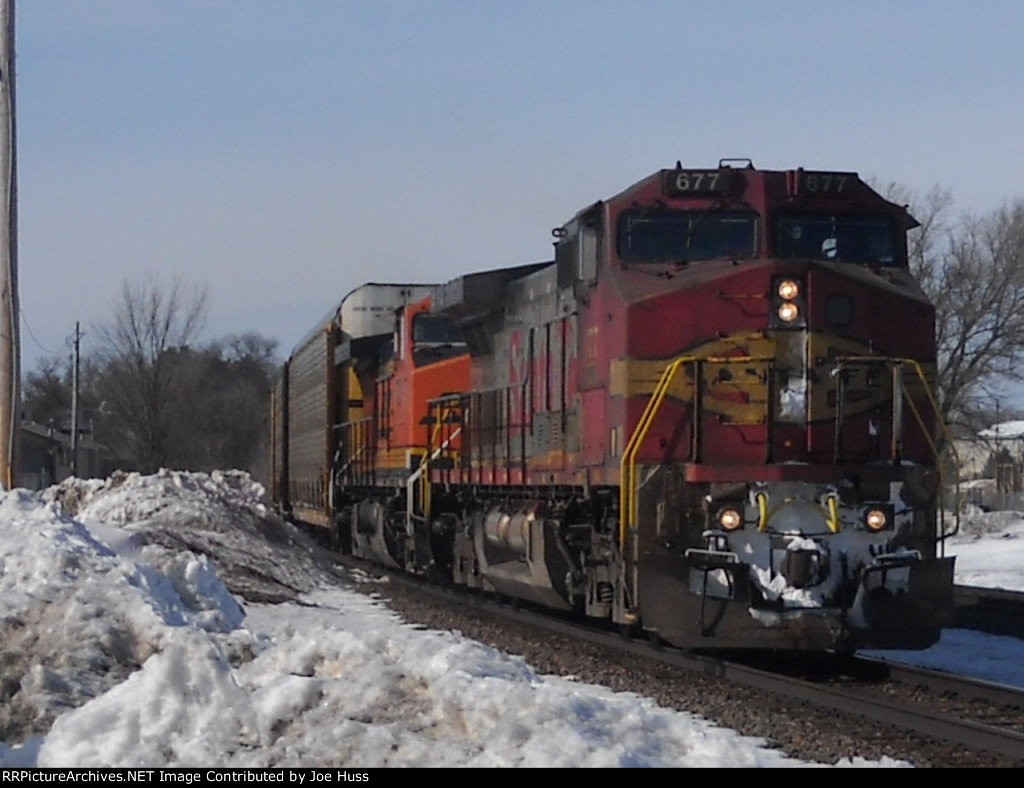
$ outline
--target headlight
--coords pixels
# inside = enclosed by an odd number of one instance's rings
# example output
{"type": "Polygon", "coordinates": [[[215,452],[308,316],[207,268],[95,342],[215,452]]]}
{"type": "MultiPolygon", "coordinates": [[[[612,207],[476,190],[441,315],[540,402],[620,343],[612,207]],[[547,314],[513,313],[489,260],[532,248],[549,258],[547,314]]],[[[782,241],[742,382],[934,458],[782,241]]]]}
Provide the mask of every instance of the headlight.
{"type": "Polygon", "coordinates": [[[800,284],[795,280],[787,279],[780,281],[777,287],[777,293],[779,297],[786,301],[791,301],[800,296],[800,284]]]}
{"type": "Polygon", "coordinates": [[[799,306],[795,303],[788,301],[779,305],[777,312],[778,318],[785,323],[791,323],[798,319],[800,315],[800,311],[799,306]]]}
{"type": "Polygon", "coordinates": [[[723,530],[731,532],[740,528],[743,524],[743,518],[741,513],[736,509],[731,507],[720,510],[718,514],[718,521],[719,525],[723,530]]]}
{"type": "Polygon", "coordinates": [[[877,508],[866,511],[864,521],[868,530],[875,532],[885,529],[889,524],[889,514],[883,509],[877,508]]]}

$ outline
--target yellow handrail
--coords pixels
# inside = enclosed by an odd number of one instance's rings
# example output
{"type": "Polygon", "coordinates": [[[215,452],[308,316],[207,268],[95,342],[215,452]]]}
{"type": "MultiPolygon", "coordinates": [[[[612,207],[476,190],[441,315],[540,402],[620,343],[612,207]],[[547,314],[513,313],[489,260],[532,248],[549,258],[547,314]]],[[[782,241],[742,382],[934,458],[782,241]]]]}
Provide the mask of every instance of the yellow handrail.
{"type": "Polygon", "coordinates": [[[633,491],[635,484],[635,460],[636,454],[663,400],[669,384],[680,366],[684,363],[695,360],[695,357],[680,357],[669,364],[663,372],[624,450],[620,464],[620,549],[625,550],[627,530],[634,524],[636,503],[633,491]]]}
{"type": "MultiPolygon", "coordinates": [[[[681,356],[669,363],[663,372],[624,450],[620,465],[620,549],[624,551],[628,529],[635,523],[637,506],[636,487],[636,456],[665,397],[673,379],[681,365],[688,363],[746,363],[771,361],[771,357],[765,356],[681,356]]],[[[699,398],[700,382],[695,376],[695,399],[699,398]]],[[[698,429],[695,423],[694,430],[698,429]]]]}
{"type": "Polygon", "coordinates": [[[440,435],[442,424],[454,414],[461,414],[462,408],[457,395],[440,398],[431,402],[436,414],[434,418],[434,428],[428,440],[427,452],[422,457],[418,467],[408,479],[407,484],[412,484],[415,480],[426,478],[420,485],[420,511],[425,519],[429,520],[431,512],[431,499],[430,482],[427,473],[430,462],[450,447],[451,444],[462,431],[461,426],[456,429],[434,449],[434,443],[440,435]],[[455,404],[445,404],[450,402],[455,404]]]}
{"type": "MultiPolygon", "coordinates": [[[[920,381],[953,457],[954,466],[952,470],[955,488],[955,512],[956,524],[953,532],[943,537],[955,534],[959,531],[960,473],[962,463],[949,427],[941,415],[940,407],[921,363],[915,359],[862,356],[840,358],[840,362],[887,362],[911,367],[920,381]]],[[[941,451],[926,428],[923,417],[913,399],[909,397],[906,401],[932,451],[939,474],[939,501],[940,513],[945,512],[941,492],[943,473],[943,463],[941,451]]]]}

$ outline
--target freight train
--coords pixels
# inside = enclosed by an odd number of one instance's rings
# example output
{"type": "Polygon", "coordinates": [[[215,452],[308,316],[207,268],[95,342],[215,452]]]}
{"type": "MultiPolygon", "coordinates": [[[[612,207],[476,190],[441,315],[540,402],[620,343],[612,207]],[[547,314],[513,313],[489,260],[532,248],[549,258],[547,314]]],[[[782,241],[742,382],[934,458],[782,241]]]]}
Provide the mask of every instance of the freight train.
{"type": "Polygon", "coordinates": [[[907,231],[918,225],[905,208],[887,201],[852,171],[759,170],[748,160],[722,160],[717,167],[661,169],[611,198],[590,205],[553,231],[553,260],[471,273],[437,284],[368,283],[351,291],[298,345],[283,367],[273,404],[273,497],[280,510],[355,556],[448,583],[590,617],[685,648],[850,651],[861,648],[925,648],[936,641],[952,610],[953,557],[943,557],[943,442],[935,395],[935,311],[908,267],[907,231]]]}

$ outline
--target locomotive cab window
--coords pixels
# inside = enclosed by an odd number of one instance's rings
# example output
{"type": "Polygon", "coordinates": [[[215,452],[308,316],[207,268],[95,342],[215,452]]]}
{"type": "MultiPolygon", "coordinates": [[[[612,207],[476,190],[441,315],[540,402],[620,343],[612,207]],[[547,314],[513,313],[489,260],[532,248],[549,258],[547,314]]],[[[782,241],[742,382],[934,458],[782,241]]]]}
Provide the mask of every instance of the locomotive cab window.
{"type": "Polygon", "coordinates": [[[421,313],[414,316],[412,322],[412,346],[414,366],[422,366],[467,353],[467,346],[460,329],[444,316],[421,313]]]}
{"type": "Polygon", "coordinates": [[[827,260],[885,266],[899,265],[896,229],[891,220],[885,217],[879,217],[824,214],[787,214],[776,218],[775,253],[778,257],[827,260]]]}
{"type": "Polygon", "coordinates": [[[644,263],[675,262],[679,263],[723,258],[748,259],[755,255],[757,231],[757,215],[748,211],[666,210],[637,209],[624,212],[619,218],[617,237],[618,251],[622,261],[644,263]]]}

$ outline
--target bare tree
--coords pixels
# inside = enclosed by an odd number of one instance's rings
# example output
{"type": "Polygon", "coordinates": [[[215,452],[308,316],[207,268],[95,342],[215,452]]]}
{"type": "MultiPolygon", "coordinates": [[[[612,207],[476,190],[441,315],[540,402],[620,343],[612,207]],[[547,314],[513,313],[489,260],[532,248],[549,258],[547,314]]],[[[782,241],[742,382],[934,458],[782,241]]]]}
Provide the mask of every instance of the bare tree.
{"type": "Polygon", "coordinates": [[[22,413],[24,420],[45,425],[54,424],[60,426],[69,419],[72,396],[70,378],[67,361],[59,356],[51,356],[38,359],[36,363],[36,369],[28,374],[23,389],[22,413]]]}
{"type": "Polygon", "coordinates": [[[910,263],[913,271],[937,309],[936,328],[938,358],[937,387],[942,414],[948,424],[977,430],[1008,383],[1024,380],[1024,200],[1013,201],[985,216],[964,215],[955,221],[950,218],[952,202],[949,192],[935,188],[922,198],[916,198],[905,189],[892,185],[885,190],[889,199],[906,204],[921,226],[910,233],[910,263]]]}
{"type": "Polygon", "coordinates": [[[142,472],[153,472],[170,463],[173,432],[182,424],[175,424],[174,414],[181,414],[180,403],[187,401],[189,385],[194,376],[185,374],[192,344],[200,335],[206,311],[206,296],[203,290],[187,291],[178,279],[165,286],[154,278],[139,284],[123,283],[120,302],[111,321],[96,328],[99,345],[97,353],[104,370],[99,386],[109,441],[113,450],[131,462],[142,472]]]}
{"type": "Polygon", "coordinates": [[[1021,364],[1024,359],[1024,203],[1017,202],[982,218],[964,217],[959,233],[950,238],[945,255],[942,277],[933,296],[942,319],[937,332],[940,355],[939,373],[950,421],[970,423],[975,414],[987,410],[1007,382],[1024,380],[1021,364]]]}
{"type": "Polygon", "coordinates": [[[270,391],[277,364],[274,357],[275,341],[250,332],[212,343],[206,350],[193,418],[201,431],[201,440],[194,441],[193,466],[197,469],[234,468],[260,472],[268,451],[265,440],[269,437],[270,391]]]}

